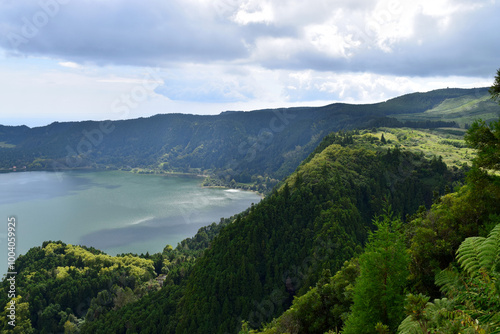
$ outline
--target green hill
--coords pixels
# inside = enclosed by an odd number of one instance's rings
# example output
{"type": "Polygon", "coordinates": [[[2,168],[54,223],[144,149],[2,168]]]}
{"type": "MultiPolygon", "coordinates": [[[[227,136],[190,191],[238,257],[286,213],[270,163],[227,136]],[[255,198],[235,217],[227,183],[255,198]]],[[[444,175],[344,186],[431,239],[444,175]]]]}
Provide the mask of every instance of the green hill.
{"type": "Polygon", "coordinates": [[[130,120],[103,122],[94,121],[55,123],[46,126],[33,128],[0,126],[0,168],[7,172],[14,166],[26,166],[28,170],[62,170],[76,168],[116,168],[146,172],[178,172],[211,175],[212,179],[207,181],[207,185],[227,185],[232,181],[264,192],[269,191],[276,182],[290,174],[314,149],[328,133],[340,130],[386,126],[393,127],[430,128],[463,126],[475,117],[482,117],[487,120],[500,113],[500,107],[489,100],[486,88],[472,90],[462,89],[445,89],[424,93],[409,94],[380,103],[361,105],[352,105],[338,103],[322,107],[259,110],[248,112],[228,112],[213,116],[170,114],[130,120]]]}
{"type": "MultiPolygon", "coordinates": [[[[453,97],[451,96],[443,100],[429,108],[416,113],[404,112],[398,112],[394,117],[401,121],[453,121],[457,123],[462,127],[472,124],[475,120],[480,118],[487,122],[496,121],[500,116],[498,108],[498,104],[491,99],[487,88],[476,88],[478,89],[467,90],[463,92],[465,94],[457,94],[453,97]]],[[[439,90],[444,93],[451,89],[439,90]]]]}

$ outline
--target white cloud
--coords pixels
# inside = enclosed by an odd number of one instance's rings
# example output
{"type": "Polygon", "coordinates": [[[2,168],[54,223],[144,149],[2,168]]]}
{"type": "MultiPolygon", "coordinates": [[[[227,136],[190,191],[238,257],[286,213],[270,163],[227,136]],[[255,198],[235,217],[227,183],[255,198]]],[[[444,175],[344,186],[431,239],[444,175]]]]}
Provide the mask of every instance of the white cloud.
{"type": "Polygon", "coordinates": [[[237,12],[234,17],[234,21],[239,24],[246,25],[250,23],[264,23],[268,24],[274,21],[274,12],[272,6],[269,2],[260,2],[256,0],[249,0],[245,3],[241,4],[237,12]]]}
{"type": "Polygon", "coordinates": [[[58,64],[63,67],[71,68],[75,69],[79,69],[83,67],[82,66],[76,63],[72,62],[59,62],[58,64]]]}
{"type": "Polygon", "coordinates": [[[341,101],[353,103],[370,103],[383,101],[401,95],[418,91],[427,91],[447,87],[454,87],[471,88],[488,86],[491,80],[482,78],[452,77],[436,77],[424,78],[404,76],[384,75],[379,75],[371,73],[351,73],[319,72],[308,70],[290,73],[283,84],[288,101],[293,102],[308,100],[315,101],[341,101]]]}
{"type": "Polygon", "coordinates": [[[338,27],[333,24],[314,25],[308,26],[304,28],[305,37],[309,43],[311,43],[318,52],[326,54],[333,57],[339,57],[348,58],[351,54],[349,50],[353,45],[353,41],[349,37],[339,33],[338,27]]]}

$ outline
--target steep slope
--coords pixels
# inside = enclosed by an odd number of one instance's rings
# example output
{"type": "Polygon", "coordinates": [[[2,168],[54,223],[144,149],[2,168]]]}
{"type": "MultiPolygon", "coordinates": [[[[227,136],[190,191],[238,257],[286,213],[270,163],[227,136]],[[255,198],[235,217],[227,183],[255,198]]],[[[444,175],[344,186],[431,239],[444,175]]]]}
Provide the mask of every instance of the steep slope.
{"type": "Polygon", "coordinates": [[[379,214],[385,200],[390,203],[399,214],[413,213],[423,203],[430,205],[433,190],[443,191],[446,181],[450,182],[452,178],[445,165],[437,160],[429,161],[408,152],[379,150],[377,144],[366,149],[362,138],[354,138],[349,135],[328,136],[326,148],[313,157],[288,179],[286,185],[253,208],[247,217],[237,220],[223,230],[194,268],[179,307],[177,333],[234,333],[239,328],[241,320],[246,320],[255,327],[288,309],[294,295],[301,295],[316,283],[325,268],[335,273],[344,262],[358,253],[370,229],[373,216],[379,214]]]}
{"type": "MultiPolygon", "coordinates": [[[[482,122],[474,123],[465,138],[468,145],[478,149],[464,186],[438,199],[429,211],[419,210],[402,229],[399,221],[386,214],[384,218],[388,224],[377,224],[378,231],[371,235],[371,240],[360,257],[351,261],[332,277],[329,272],[307,293],[294,300],[293,306],[263,329],[262,334],[299,333],[336,333],[341,329],[343,333],[385,333],[392,332],[405,333],[500,333],[500,286],[499,282],[500,216],[500,184],[498,151],[500,120],[488,126],[482,122]],[[387,228],[396,225],[392,232],[387,228]],[[401,245],[402,238],[407,240],[401,245]]],[[[245,323],[240,334],[256,334],[245,323]]]]}

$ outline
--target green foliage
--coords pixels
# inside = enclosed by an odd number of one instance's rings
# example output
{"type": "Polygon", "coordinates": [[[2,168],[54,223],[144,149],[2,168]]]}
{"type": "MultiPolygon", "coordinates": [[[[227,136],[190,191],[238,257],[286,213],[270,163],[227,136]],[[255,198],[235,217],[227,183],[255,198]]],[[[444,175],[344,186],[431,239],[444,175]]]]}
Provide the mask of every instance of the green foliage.
{"type": "Polygon", "coordinates": [[[337,331],[342,328],[344,321],[347,317],[352,301],[354,283],[359,274],[359,261],[355,258],[346,263],[333,277],[330,277],[330,271],[325,271],[322,277],[314,287],[302,296],[294,298],[292,306],[278,318],[266,325],[260,333],[265,334],[298,333],[322,334],[333,328],[337,331]]]}
{"type": "Polygon", "coordinates": [[[471,237],[462,242],[457,252],[457,260],[464,271],[460,272],[452,268],[441,271],[436,277],[436,284],[440,286],[443,293],[448,297],[441,300],[436,300],[432,303],[426,303],[429,297],[408,295],[406,308],[408,316],[400,325],[399,332],[404,334],[436,332],[451,333],[500,333],[500,258],[499,254],[500,242],[500,223],[491,232],[487,238],[481,237],[471,237]]]}
{"type": "Polygon", "coordinates": [[[492,87],[490,87],[489,92],[493,100],[494,100],[500,103],[500,69],[498,69],[492,87]]]}
{"type": "Polygon", "coordinates": [[[423,213],[411,222],[406,232],[409,240],[410,253],[412,260],[410,264],[411,279],[414,290],[428,295],[434,298],[438,298],[440,294],[434,283],[434,277],[437,272],[448,267],[455,258],[455,253],[460,245],[466,238],[481,235],[486,235],[492,227],[492,222],[500,212],[498,204],[500,199],[499,188],[489,179],[480,179],[461,188],[458,192],[445,195],[441,198],[439,203],[434,204],[429,212],[423,213]]]}
{"type": "Polygon", "coordinates": [[[450,89],[435,91],[430,93],[453,91],[456,93],[462,92],[463,93],[452,96],[452,92],[448,98],[440,101],[427,110],[415,113],[409,113],[399,114],[394,117],[401,121],[410,121],[423,122],[428,121],[441,122],[446,121],[448,122],[453,121],[457,123],[463,128],[467,128],[467,124],[471,124],[476,119],[481,118],[487,121],[491,121],[498,118],[498,105],[490,99],[490,95],[487,88],[478,88],[469,90],[460,90],[450,89]]]}
{"type": "MultiPolygon", "coordinates": [[[[54,332],[73,332],[102,333],[119,332],[126,327],[150,329],[150,333],[156,333],[161,328],[167,328],[164,318],[174,323],[175,308],[182,294],[183,283],[195,262],[222,228],[230,223],[235,218],[229,218],[202,228],[198,232],[194,237],[182,241],[175,250],[167,244],[162,254],[142,255],[124,254],[114,257],[92,248],[68,245],[61,242],[44,242],[42,247],[35,247],[17,259],[16,264],[18,271],[16,287],[25,298],[18,305],[16,331],[22,333],[30,333],[31,325],[35,333],[54,332]],[[158,273],[165,274],[162,290],[155,279],[158,273]],[[133,326],[120,320],[125,316],[134,319],[133,326]],[[163,316],[163,310],[170,310],[168,315],[163,316]]],[[[2,307],[8,302],[6,293],[2,293],[0,300],[2,307]]],[[[2,292],[7,289],[8,284],[5,280],[0,287],[2,292]]],[[[8,329],[7,323],[2,323],[0,328],[8,329]]]]}
{"type": "MultiPolygon", "coordinates": [[[[302,165],[283,184],[261,202],[237,217],[204,227],[194,237],[183,240],[175,249],[168,245],[161,254],[139,256],[128,254],[112,257],[94,249],[48,242],[20,257],[16,266],[19,270],[19,288],[35,332],[62,332],[105,333],[112,332],[217,333],[236,332],[244,321],[243,331],[250,332],[270,321],[262,330],[266,333],[321,333],[342,328],[352,305],[355,322],[372,315],[358,305],[363,293],[374,294],[385,290],[385,295],[376,297],[384,304],[370,322],[370,332],[394,330],[403,315],[403,291],[406,253],[398,222],[387,227],[381,222],[372,223],[372,217],[379,215],[385,202],[389,202],[398,215],[405,216],[414,213],[423,204],[430,207],[434,193],[441,194],[460,178],[460,174],[452,174],[440,158],[426,159],[421,155],[413,153],[354,132],[342,132],[327,136],[302,165]],[[344,262],[360,254],[369,234],[369,244],[362,261],[365,273],[355,298],[354,282],[360,271],[356,261],[344,262]],[[154,278],[160,274],[165,275],[161,289],[154,278]],[[383,277],[370,283],[366,277],[383,277]],[[376,233],[368,234],[378,226],[376,233]]],[[[435,241],[449,234],[456,227],[451,222],[465,212],[486,215],[494,211],[487,203],[488,188],[486,194],[476,192],[456,203],[456,212],[450,213],[446,197],[432,209],[441,208],[445,228],[435,241]],[[466,201],[472,199],[489,209],[478,211],[466,201]]],[[[424,253],[418,242],[426,242],[427,231],[434,233],[434,224],[405,226],[414,247],[412,258],[422,258],[433,263],[442,255],[424,253]]],[[[463,238],[462,221],[460,217],[456,223],[457,235],[436,249],[450,249],[451,257],[463,238]]],[[[240,181],[257,181],[249,169],[240,173],[240,181]]],[[[182,145],[177,145],[170,159],[183,151],[185,161],[191,161],[182,145]]],[[[436,222],[423,213],[415,220],[436,222]]],[[[200,143],[195,149],[199,155],[208,146],[200,143]]],[[[299,148],[294,159],[307,151],[299,148]]],[[[7,302],[4,294],[0,298],[1,306],[7,302]]],[[[359,108],[360,115],[369,114],[367,110],[359,108]]],[[[443,265],[449,263],[448,258],[443,258],[443,265]]]]}
{"type": "MultiPolygon", "coordinates": [[[[118,301],[123,304],[121,308],[115,307],[93,319],[87,318],[81,329],[83,333],[101,333],[135,331],[143,333],[174,333],[178,321],[176,311],[177,306],[184,292],[186,280],[192,270],[197,258],[201,256],[222,229],[234,221],[235,217],[220,220],[219,224],[213,223],[208,226],[200,228],[195,236],[181,241],[175,249],[168,244],[161,254],[155,254],[147,257],[154,259],[159,258],[161,265],[161,273],[166,274],[162,289],[152,291],[138,299],[128,291],[124,295],[122,290],[118,301]]],[[[98,295],[93,305],[99,307],[100,299],[106,301],[107,297],[98,295]]],[[[237,216],[241,217],[248,213],[244,212],[237,216]]]]}
{"type": "MultiPolygon", "coordinates": [[[[407,298],[407,310],[411,309],[419,313],[418,318],[415,313],[410,314],[403,320],[398,328],[398,334],[419,334],[436,333],[459,334],[464,328],[461,323],[463,320],[458,313],[454,313],[455,303],[454,301],[446,298],[437,299],[432,302],[422,303],[429,298],[422,295],[417,296],[409,295],[407,298]],[[416,302],[419,305],[410,305],[416,302]]],[[[472,333],[485,333],[483,332],[469,332],[472,333]]]]}
{"type": "MultiPolygon", "coordinates": [[[[85,318],[92,306],[93,297],[97,295],[99,291],[106,291],[113,297],[120,289],[126,289],[137,297],[141,296],[149,289],[154,287],[149,283],[154,276],[153,261],[130,256],[113,257],[90,248],[69,245],[59,242],[45,242],[42,247],[33,248],[27,253],[16,260],[16,266],[18,273],[16,280],[16,288],[20,295],[25,296],[24,303],[29,310],[28,314],[31,325],[39,331],[54,332],[62,331],[65,323],[70,316],[81,319],[85,318]]],[[[98,313],[112,307],[116,306],[111,299],[107,299],[106,303],[102,303],[98,313]]],[[[6,292],[0,296],[0,304],[5,305],[9,302],[6,292]]],[[[8,286],[8,281],[3,281],[1,285],[1,291],[5,292],[8,286]]],[[[8,329],[4,324],[3,329],[8,329]]]]}
{"type": "Polygon", "coordinates": [[[465,139],[468,145],[477,150],[477,155],[474,161],[479,168],[483,168],[496,170],[500,170],[500,119],[497,121],[492,123],[488,126],[484,121],[480,120],[474,122],[466,134],[465,139]]]}
{"type": "Polygon", "coordinates": [[[420,129],[396,128],[379,128],[375,133],[366,131],[360,131],[361,135],[367,137],[381,138],[382,134],[387,141],[386,148],[393,148],[398,147],[402,150],[407,150],[420,155],[429,159],[441,156],[443,161],[450,168],[463,169],[464,164],[470,164],[470,155],[475,151],[468,147],[463,138],[466,131],[461,129],[453,129],[459,133],[450,134],[450,129],[443,129],[441,128],[432,130],[420,129]]]}
{"type": "MultiPolygon", "coordinates": [[[[423,333],[427,333],[427,323],[429,319],[425,309],[428,303],[430,298],[421,294],[416,295],[408,294],[406,298],[405,313],[410,317],[411,321],[417,324],[423,333]]],[[[401,325],[398,330],[401,331],[401,325]]]]}
{"type": "Polygon", "coordinates": [[[112,310],[102,315],[96,320],[91,322],[86,321],[81,328],[81,332],[90,334],[101,333],[105,334],[110,333],[175,333],[175,324],[179,321],[175,317],[175,310],[180,299],[182,297],[183,285],[174,285],[170,284],[158,291],[152,292],[135,302],[130,303],[117,310],[112,310]]]}
{"type": "Polygon", "coordinates": [[[9,309],[10,303],[6,305],[1,315],[1,323],[2,329],[1,333],[12,333],[29,334],[34,333],[30,317],[29,306],[28,302],[23,302],[23,297],[19,295],[11,300],[14,302],[15,308],[15,328],[7,323],[13,319],[7,316],[11,314],[9,309]]]}
{"type": "Polygon", "coordinates": [[[402,222],[398,219],[394,219],[390,213],[385,213],[382,220],[375,219],[376,231],[371,233],[364,252],[360,257],[360,275],[355,284],[352,311],[346,322],[343,333],[347,334],[376,333],[387,333],[396,329],[402,319],[402,314],[406,281],[408,274],[407,268],[409,260],[402,231],[402,222]]]}

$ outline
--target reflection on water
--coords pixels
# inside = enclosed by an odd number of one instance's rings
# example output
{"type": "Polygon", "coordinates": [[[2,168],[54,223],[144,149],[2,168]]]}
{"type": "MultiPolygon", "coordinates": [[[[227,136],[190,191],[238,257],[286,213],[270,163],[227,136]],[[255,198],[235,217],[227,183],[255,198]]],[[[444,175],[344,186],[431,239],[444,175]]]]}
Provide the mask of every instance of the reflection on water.
{"type": "MultiPolygon", "coordinates": [[[[242,211],[261,200],[259,196],[250,192],[200,188],[200,179],[185,177],[169,177],[157,175],[140,175],[124,172],[66,172],[62,173],[40,172],[27,172],[0,174],[0,219],[6,220],[10,216],[16,216],[18,222],[17,237],[18,254],[24,254],[30,247],[39,246],[46,240],[61,240],[66,243],[87,245],[100,249],[110,254],[129,252],[135,253],[160,252],[166,244],[175,245],[183,239],[194,235],[199,228],[242,211]]],[[[0,230],[0,249],[6,249],[6,231],[0,230]]],[[[0,256],[0,272],[5,272],[6,259],[0,256]]]]}
{"type": "Polygon", "coordinates": [[[18,172],[16,173],[8,173],[0,174],[0,189],[2,189],[2,194],[0,194],[0,205],[40,199],[49,199],[54,197],[71,195],[93,187],[101,187],[107,189],[118,189],[121,185],[117,184],[113,185],[109,184],[93,182],[91,178],[85,177],[85,173],[80,172],[80,174],[72,173],[31,172],[18,172]]]}
{"type": "Polygon", "coordinates": [[[79,243],[83,245],[91,245],[96,248],[101,249],[110,249],[118,247],[122,247],[140,240],[144,242],[150,240],[158,238],[159,235],[168,235],[187,234],[191,236],[195,234],[199,228],[206,225],[206,223],[194,224],[185,224],[183,217],[171,217],[167,219],[163,218],[145,220],[139,224],[113,229],[105,229],[87,234],[81,237],[79,243]]]}

